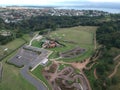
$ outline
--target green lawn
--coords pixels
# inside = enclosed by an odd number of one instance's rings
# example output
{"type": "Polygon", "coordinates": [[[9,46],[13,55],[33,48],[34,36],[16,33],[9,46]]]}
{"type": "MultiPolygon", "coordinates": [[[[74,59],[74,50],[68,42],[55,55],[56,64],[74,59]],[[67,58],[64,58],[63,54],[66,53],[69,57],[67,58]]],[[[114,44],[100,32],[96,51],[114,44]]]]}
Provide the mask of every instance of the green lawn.
{"type": "Polygon", "coordinates": [[[19,47],[25,43],[25,42],[26,41],[21,38],[16,38],[16,39],[10,42],[5,45],[0,45],[0,58],[1,58],[10,53],[14,50],[19,47]],[[5,51],[3,51],[7,48],[9,50],[5,51]]]}
{"type": "Polygon", "coordinates": [[[24,34],[23,37],[28,43],[29,43],[29,42],[33,37],[28,34],[24,34]]]}
{"type": "Polygon", "coordinates": [[[24,43],[26,42],[24,40],[20,38],[16,38],[16,39],[10,42],[5,45],[1,45],[2,47],[14,50],[15,49],[24,43]]]}
{"type": "Polygon", "coordinates": [[[78,26],[80,27],[67,28],[63,28],[53,32],[51,32],[49,36],[52,38],[58,38],[64,40],[77,42],[79,44],[92,44],[93,42],[92,43],[93,39],[93,35],[95,32],[97,28],[97,27],[83,26],[78,26]]]}
{"type": "Polygon", "coordinates": [[[42,48],[41,43],[42,45],[42,42],[35,40],[32,42],[32,46],[33,46],[37,47],[42,48]]]}

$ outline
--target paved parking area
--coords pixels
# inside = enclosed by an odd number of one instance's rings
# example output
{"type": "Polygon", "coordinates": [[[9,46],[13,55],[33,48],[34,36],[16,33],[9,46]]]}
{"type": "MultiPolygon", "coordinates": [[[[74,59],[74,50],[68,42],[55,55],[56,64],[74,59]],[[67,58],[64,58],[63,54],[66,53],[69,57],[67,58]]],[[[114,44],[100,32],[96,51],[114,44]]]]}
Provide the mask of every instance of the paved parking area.
{"type": "Polygon", "coordinates": [[[29,46],[24,46],[20,48],[20,49],[15,56],[10,59],[9,62],[16,65],[17,66],[21,67],[25,65],[30,64],[32,68],[36,66],[38,64],[42,63],[42,62],[50,52],[47,50],[35,47],[29,46]]]}

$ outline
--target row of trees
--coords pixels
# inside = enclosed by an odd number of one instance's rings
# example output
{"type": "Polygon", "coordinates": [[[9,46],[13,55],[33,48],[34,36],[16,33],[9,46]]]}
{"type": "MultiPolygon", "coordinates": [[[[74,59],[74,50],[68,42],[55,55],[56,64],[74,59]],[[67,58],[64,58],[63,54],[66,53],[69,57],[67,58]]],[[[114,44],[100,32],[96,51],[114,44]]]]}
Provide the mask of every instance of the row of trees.
{"type": "Polygon", "coordinates": [[[24,20],[20,22],[14,23],[5,24],[3,21],[0,22],[1,28],[9,29],[13,30],[17,29],[18,30],[23,30],[21,31],[25,32],[33,30],[31,31],[37,31],[50,28],[50,29],[55,30],[57,28],[62,27],[60,28],[71,27],[81,25],[86,25],[97,26],[103,24],[103,22],[101,22],[101,19],[105,17],[103,16],[96,17],[80,16],[39,16],[35,17],[32,17],[28,20],[24,20]]]}
{"type": "Polygon", "coordinates": [[[3,45],[13,40],[14,38],[12,35],[8,36],[4,36],[0,35],[0,45],[3,45]]]}

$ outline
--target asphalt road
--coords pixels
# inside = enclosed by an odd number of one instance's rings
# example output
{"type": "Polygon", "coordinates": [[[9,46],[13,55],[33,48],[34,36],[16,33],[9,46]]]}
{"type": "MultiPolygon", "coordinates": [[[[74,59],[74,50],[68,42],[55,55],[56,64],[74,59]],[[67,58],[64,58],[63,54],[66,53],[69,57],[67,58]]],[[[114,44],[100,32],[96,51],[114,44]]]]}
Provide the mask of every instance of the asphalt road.
{"type": "Polygon", "coordinates": [[[2,68],[2,63],[0,61],[0,81],[2,78],[2,72],[3,66],[2,68]]]}
{"type": "Polygon", "coordinates": [[[24,66],[20,72],[23,77],[27,80],[33,85],[38,89],[36,90],[48,90],[48,89],[43,83],[32,76],[29,72],[29,65],[25,65],[27,66],[24,66]]]}

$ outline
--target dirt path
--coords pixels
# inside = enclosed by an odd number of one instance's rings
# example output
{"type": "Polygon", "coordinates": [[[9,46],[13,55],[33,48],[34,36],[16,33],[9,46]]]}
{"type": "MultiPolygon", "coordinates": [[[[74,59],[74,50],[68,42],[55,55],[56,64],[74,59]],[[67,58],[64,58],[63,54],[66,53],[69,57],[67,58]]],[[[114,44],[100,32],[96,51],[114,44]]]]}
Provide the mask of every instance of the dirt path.
{"type": "Polygon", "coordinates": [[[57,86],[56,79],[60,78],[58,79],[62,79],[62,80],[61,84],[62,82],[67,88],[71,88],[74,87],[78,90],[91,90],[91,88],[89,82],[83,72],[80,72],[82,73],[77,75],[73,73],[75,72],[74,71],[73,67],[67,67],[62,70],[59,72],[58,73],[59,64],[61,63],[65,63],[63,62],[53,61],[53,63],[57,65],[56,69],[54,73],[50,73],[44,72],[44,75],[51,78],[48,79],[51,84],[52,85],[54,90],[61,90],[59,86],[58,85],[57,86]],[[69,80],[72,81],[76,82],[74,83],[71,85],[70,85],[67,83],[65,82],[67,81],[69,80]],[[77,83],[78,79],[80,79],[81,83],[77,83]],[[72,78],[71,75],[74,75],[72,78]]]}
{"type": "Polygon", "coordinates": [[[82,72],[82,74],[84,77],[87,83],[89,90],[92,90],[90,83],[85,74],[82,72]]]}
{"type": "Polygon", "coordinates": [[[120,58],[120,55],[116,56],[113,60],[115,61],[120,58]]]}
{"type": "Polygon", "coordinates": [[[51,77],[50,81],[54,81],[55,79],[56,77],[57,79],[58,74],[59,64],[55,62],[54,62],[57,66],[57,67],[54,73],[50,75],[52,76],[51,77]]]}
{"type": "Polygon", "coordinates": [[[94,75],[95,79],[98,79],[96,72],[96,67],[94,70],[94,75]]]}
{"type": "Polygon", "coordinates": [[[79,69],[81,71],[86,68],[86,66],[89,62],[90,58],[86,59],[83,63],[70,63],[70,65],[71,65],[75,68],[79,69]]]}
{"type": "Polygon", "coordinates": [[[59,58],[50,59],[50,61],[55,61],[61,59],[63,57],[57,57],[59,58]]]}
{"type": "Polygon", "coordinates": [[[87,59],[82,63],[79,62],[79,63],[74,62],[72,63],[62,61],[58,61],[52,60],[50,60],[60,64],[68,64],[74,67],[75,68],[79,69],[81,72],[85,67],[86,69],[86,66],[89,62],[90,58],[87,59]]]}
{"type": "Polygon", "coordinates": [[[92,65],[97,64],[95,62],[93,63],[88,67],[84,68],[87,70],[89,70],[94,66],[92,65]]]}
{"type": "Polygon", "coordinates": [[[120,61],[115,67],[114,71],[108,76],[108,78],[112,78],[116,73],[119,66],[120,66],[120,61]]]}
{"type": "Polygon", "coordinates": [[[96,51],[97,47],[96,38],[96,34],[94,34],[94,48],[96,51]]]}
{"type": "Polygon", "coordinates": [[[32,45],[32,41],[39,35],[37,33],[31,40],[29,44],[30,47],[32,45]]]}
{"type": "Polygon", "coordinates": [[[29,44],[29,46],[31,46],[33,41],[35,40],[35,39],[39,41],[42,37],[41,35],[36,34],[31,40],[29,44]]]}

